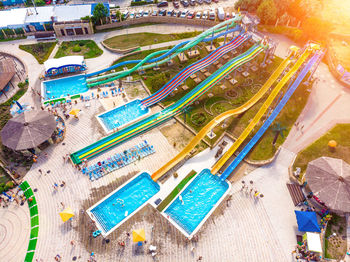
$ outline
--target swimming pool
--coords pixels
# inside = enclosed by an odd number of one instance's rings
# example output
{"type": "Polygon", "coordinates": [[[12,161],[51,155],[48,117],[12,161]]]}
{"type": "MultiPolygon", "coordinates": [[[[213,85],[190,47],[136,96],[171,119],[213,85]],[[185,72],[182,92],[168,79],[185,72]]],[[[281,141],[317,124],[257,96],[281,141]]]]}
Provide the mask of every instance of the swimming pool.
{"type": "Polygon", "coordinates": [[[167,208],[164,213],[172,219],[179,226],[180,231],[185,232],[187,237],[191,237],[198,231],[200,227],[206,220],[229,191],[231,185],[225,181],[223,181],[217,176],[212,175],[209,169],[204,169],[200,174],[195,177],[192,181],[167,208]],[[182,201],[180,200],[180,196],[182,197],[182,201]]]}
{"type": "Polygon", "coordinates": [[[42,93],[44,97],[44,100],[50,100],[56,98],[60,98],[74,95],[82,93],[88,91],[88,87],[87,87],[85,75],[78,75],[76,76],[57,79],[43,82],[43,91],[42,93]]]}
{"type": "Polygon", "coordinates": [[[145,116],[150,112],[149,108],[143,108],[140,100],[133,100],[133,101],[103,113],[97,116],[97,118],[107,134],[112,131],[116,128],[120,128],[145,116]]]}
{"type": "Polygon", "coordinates": [[[151,197],[161,190],[159,185],[151,179],[150,175],[146,172],[142,172],[130,181],[127,182],[108,195],[103,199],[87,210],[87,212],[96,223],[97,227],[102,231],[102,235],[106,236],[132,216],[137,210],[143,207],[151,197]]]}

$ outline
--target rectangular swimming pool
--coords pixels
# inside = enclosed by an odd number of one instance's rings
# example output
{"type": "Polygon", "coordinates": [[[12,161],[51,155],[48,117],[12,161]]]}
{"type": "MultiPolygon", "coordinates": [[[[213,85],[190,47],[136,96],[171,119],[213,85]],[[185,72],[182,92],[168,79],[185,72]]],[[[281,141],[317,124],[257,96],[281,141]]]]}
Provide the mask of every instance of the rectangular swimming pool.
{"type": "Polygon", "coordinates": [[[87,87],[85,75],[76,75],[78,76],[67,77],[43,82],[43,91],[42,95],[44,96],[44,100],[49,100],[57,98],[61,98],[78,94],[83,93],[88,91],[88,87],[87,87]]]}
{"type": "Polygon", "coordinates": [[[107,134],[113,131],[113,129],[118,129],[145,116],[150,112],[149,108],[143,108],[140,100],[134,100],[126,104],[110,110],[99,115],[96,117],[104,129],[107,134]]]}
{"type": "Polygon", "coordinates": [[[150,198],[160,191],[160,186],[152,180],[150,176],[147,172],[143,172],[121,186],[93,206],[88,209],[87,212],[96,223],[97,227],[102,231],[102,235],[106,236],[132,216],[136,211],[144,206],[150,198]]]}
{"type": "Polygon", "coordinates": [[[199,229],[200,227],[206,220],[225,196],[231,186],[227,181],[223,181],[217,176],[212,175],[209,169],[204,169],[200,174],[195,177],[192,181],[166,209],[164,213],[172,219],[179,226],[181,231],[188,237],[192,237],[199,229]]]}

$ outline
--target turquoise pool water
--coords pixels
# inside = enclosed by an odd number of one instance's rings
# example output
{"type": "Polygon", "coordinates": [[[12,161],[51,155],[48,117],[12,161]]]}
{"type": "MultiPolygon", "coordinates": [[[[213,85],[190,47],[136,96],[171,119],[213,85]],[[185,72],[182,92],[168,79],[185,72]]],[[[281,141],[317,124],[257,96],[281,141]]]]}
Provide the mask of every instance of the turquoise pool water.
{"type": "Polygon", "coordinates": [[[153,181],[148,173],[144,172],[139,175],[124,186],[111,195],[100,203],[95,207],[90,210],[93,215],[105,232],[107,233],[123,220],[129,216],[139,207],[157,193],[160,189],[159,185],[153,181]],[[125,215],[127,211],[127,217],[125,215]]]}
{"type": "Polygon", "coordinates": [[[98,117],[106,128],[107,131],[110,131],[114,129],[114,128],[118,128],[148,113],[149,112],[149,108],[143,108],[141,105],[141,101],[139,100],[134,100],[122,106],[113,109],[109,111],[98,116],[98,117]]]}
{"type": "Polygon", "coordinates": [[[86,83],[86,79],[84,75],[79,75],[77,76],[69,77],[53,80],[48,81],[43,83],[44,87],[44,99],[47,100],[69,96],[79,94],[88,91],[88,88],[86,83]]]}
{"type": "Polygon", "coordinates": [[[227,182],[220,180],[219,176],[215,176],[211,174],[209,169],[205,169],[198,175],[195,178],[185,189],[181,194],[183,202],[177,197],[165,211],[165,213],[169,216],[190,235],[197,227],[205,217],[216,204],[224,194],[228,190],[229,186],[227,182]]]}

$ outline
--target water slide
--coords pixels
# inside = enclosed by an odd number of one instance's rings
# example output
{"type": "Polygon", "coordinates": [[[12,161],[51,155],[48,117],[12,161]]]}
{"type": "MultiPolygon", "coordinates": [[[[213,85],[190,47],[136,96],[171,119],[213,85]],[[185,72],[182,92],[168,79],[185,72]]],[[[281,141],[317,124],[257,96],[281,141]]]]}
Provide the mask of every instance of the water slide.
{"type": "Polygon", "coordinates": [[[205,68],[216,61],[222,56],[238,47],[250,37],[248,34],[240,34],[230,42],[218,48],[212,52],[207,56],[197,62],[194,63],[185,68],[181,71],[173,78],[160,89],[156,92],[150,96],[142,100],[141,103],[144,107],[148,107],[153,105],[157,103],[166,97],[176,88],[183,82],[191,75],[205,68]]]}
{"type": "MultiPolygon", "coordinates": [[[[164,50],[159,50],[161,51],[157,54],[163,54],[159,56],[148,60],[147,63],[151,63],[159,61],[165,58],[174,52],[179,48],[191,42],[190,40],[187,40],[176,45],[170,49],[164,50]]],[[[86,73],[86,77],[91,77],[95,75],[101,74],[116,68],[130,64],[136,64],[142,61],[143,60],[129,60],[127,61],[121,62],[104,69],[94,72],[87,74],[86,73]]],[[[238,25],[235,26],[235,27],[231,29],[216,35],[210,37],[202,38],[201,42],[208,42],[227,34],[232,33],[236,31],[242,30],[242,28],[238,25]]],[[[213,32],[217,32],[223,31],[223,27],[213,32]]],[[[211,34],[213,34],[212,28],[211,30],[211,28],[207,30],[210,30],[211,34]]],[[[235,24],[230,24],[229,27],[233,27],[231,26],[235,24]]],[[[91,79],[87,81],[91,81],[94,79],[91,79]]]]}
{"type": "Polygon", "coordinates": [[[263,97],[264,95],[275,82],[288,66],[290,63],[290,54],[279,66],[256,94],[252,98],[242,105],[234,109],[225,112],[217,116],[209,122],[206,126],[201,129],[195,137],[191,140],[187,146],[172,159],[155,172],[151,176],[154,181],[158,180],[162,176],[177,164],[189,154],[193,149],[209,132],[211,130],[220,123],[229,117],[237,115],[242,113],[249,109],[263,97]]]}
{"type": "MultiPolygon", "coordinates": [[[[227,27],[231,27],[235,25],[235,22],[241,20],[241,17],[237,17],[226,21],[219,24],[200,34],[194,39],[190,41],[181,48],[173,48],[170,50],[163,50],[157,51],[147,56],[132,68],[124,71],[120,71],[113,73],[108,74],[87,79],[88,87],[92,87],[98,85],[107,83],[115,80],[129,75],[133,72],[139,69],[145,69],[152,68],[161,64],[165,63],[175,57],[179,54],[195,46],[200,42],[204,40],[208,35],[216,33],[227,29],[227,27]],[[161,61],[158,57],[157,62],[153,61],[151,64],[143,65],[150,62],[152,58],[165,53],[162,57],[167,57],[161,61]]],[[[117,65],[107,68],[98,72],[109,70],[116,67],[117,65]]],[[[238,25],[230,31],[236,31],[240,28],[238,25]]],[[[229,32],[223,32],[223,34],[227,34],[229,32]]],[[[220,36],[213,37],[215,38],[220,36]]],[[[96,74],[96,72],[92,74],[96,74]]]]}
{"type": "Polygon", "coordinates": [[[268,110],[277,96],[285,85],[299,69],[310,55],[313,51],[311,49],[307,48],[298,59],[297,61],[284,77],[281,80],[272,91],[269,96],[261,107],[257,113],[245,129],[238,138],[228,150],[214,165],[211,170],[211,174],[216,174],[220,169],[227,161],[239,147],[253,130],[258,124],[262,118],[268,110]]]}
{"type": "Polygon", "coordinates": [[[224,181],[234,170],[248,153],[259,140],[269,127],[277,116],[281,111],[302,81],[314,65],[316,66],[322,58],[324,52],[318,51],[308,62],[291,86],[287,91],[281,100],[268,118],[254,136],[243,149],[229,166],[225,169],[223,173],[220,177],[224,181]]]}
{"type": "Polygon", "coordinates": [[[179,113],[184,108],[196,100],[227,75],[240,66],[256,57],[265,48],[260,45],[255,45],[244,53],[236,57],[228,62],[222,67],[198,85],[175,103],[159,112],[129,126],[94,143],[70,155],[71,158],[74,164],[80,164],[84,160],[90,159],[107,150],[133,137],[162,123],[179,113]]]}

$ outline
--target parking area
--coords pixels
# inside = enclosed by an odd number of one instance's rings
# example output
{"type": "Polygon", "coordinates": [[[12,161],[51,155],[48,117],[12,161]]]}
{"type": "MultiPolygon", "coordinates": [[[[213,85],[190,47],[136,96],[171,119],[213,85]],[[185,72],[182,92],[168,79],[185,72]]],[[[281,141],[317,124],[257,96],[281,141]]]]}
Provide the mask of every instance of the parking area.
{"type": "Polygon", "coordinates": [[[113,22],[117,22],[121,18],[117,17],[117,10],[119,10],[126,19],[136,19],[141,17],[160,16],[178,17],[188,19],[220,20],[230,19],[235,15],[234,8],[234,3],[237,1],[221,0],[175,0],[177,1],[170,2],[162,1],[157,4],[153,4],[138,6],[130,6],[130,2],[127,3],[123,2],[124,5],[119,5],[121,9],[111,7],[111,17],[113,22]]]}

